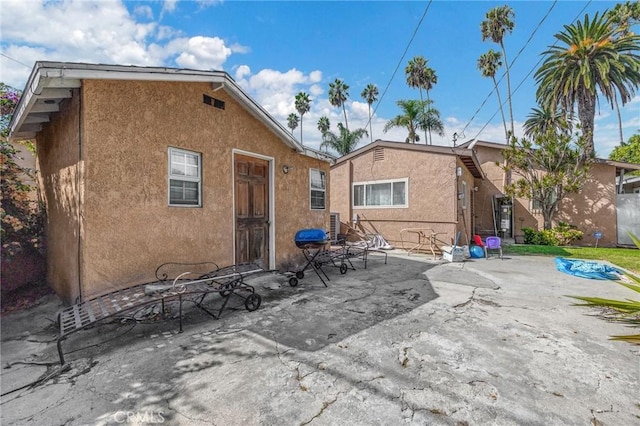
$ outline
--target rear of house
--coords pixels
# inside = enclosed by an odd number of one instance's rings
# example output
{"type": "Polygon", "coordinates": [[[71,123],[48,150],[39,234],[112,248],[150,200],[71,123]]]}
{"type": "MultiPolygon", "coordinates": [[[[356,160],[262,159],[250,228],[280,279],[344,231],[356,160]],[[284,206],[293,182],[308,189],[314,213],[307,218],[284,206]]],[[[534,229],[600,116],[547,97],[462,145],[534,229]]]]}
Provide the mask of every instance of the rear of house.
{"type": "Polygon", "coordinates": [[[483,179],[479,164],[470,150],[384,141],[378,140],[343,157],[339,158],[331,168],[331,180],[330,195],[332,212],[339,213],[341,222],[354,226],[354,222],[359,222],[364,230],[381,234],[394,246],[401,247],[405,239],[415,237],[401,231],[405,229],[420,228],[433,230],[441,241],[451,243],[460,231],[462,245],[467,243],[472,228],[474,179],[483,179]]]}
{"type": "MultiPolygon", "coordinates": [[[[579,245],[615,246],[631,244],[630,239],[626,235],[626,230],[640,230],[640,214],[632,212],[628,205],[640,206],[632,201],[621,201],[620,187],[616,185],[616,177],[628,172],[640,169],[640,165],[598,159],[592,166],[589,178],[578,193],[568,195],[559,205],[555,225],[561,221],[575,226],[584,233],[583,239],[573,243],[579,245]]],[[[507,145],[483,141],[475,141],[472,146],[487,177],[484,181],[477,180],[475,233],[485,236],[498,234],[507,238],[513,238],[517,242],[523,242],[523,228],[543,229],[543,215],[538,206],[528,199],[507,197],[503,191],[508,178],[499,166],[504,160],[502,153],[507,145]]],[[[462,146],[471,146],[470,142],[462,146]]]]}
{"type": "Polygon", "coordinates": [[[67,302],[154,280],[155,268],[165,262],[190,263],[212,261],[222,266],[249,261],[261,264],[265,268],[286,269],[300,261],[300,254],[293,241],[295,231],[302,228],[329,228],[328,178],[331,157],[301,147],[282,126],[244,93],[226,73],[175,69],[37,62],[11,125],[13,139],[34,138],[37,142],[39,178],[47,208],[48,282],[67,302]]]}

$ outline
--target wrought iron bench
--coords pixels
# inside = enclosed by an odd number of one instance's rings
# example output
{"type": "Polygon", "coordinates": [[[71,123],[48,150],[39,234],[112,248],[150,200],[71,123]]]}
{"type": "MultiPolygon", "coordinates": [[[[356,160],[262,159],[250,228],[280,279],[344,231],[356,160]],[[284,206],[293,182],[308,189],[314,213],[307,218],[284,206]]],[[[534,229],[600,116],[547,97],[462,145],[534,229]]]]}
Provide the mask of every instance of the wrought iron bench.
{"type": "Polygon", "coordinates": [[[166,263],[156,269],[157,282],[137,285],[98,296],[70,306],[58,312],[57,317],[59,332],[57,347],[61,365],[65,364],[62,343],[69,335],[88,328],[115,317],[151,305],[161,304],[163,316],[165,314],[165,302],[178,301],[180,333],[183,329],[182,302],[187,301],[195,302],[196,306],[214,318],[219,318],[233,294],[244,298],[244,305],[248,312],[259,308],[261,301],[260,295],[256,293],[254,287],[244,282],[244,278],[249,275],[268,272],[255,264],[239,264],[221,268],[215,263],[209,262],[198,264],[166,263]],[[212,312],[203,305],[205,298],[212,293],[218,293],[224,300],[217,313],[212,312]],[[193,272],[182,272],[170,280],[171,270],[178,270],[186,268],[202,267],[202,265],[211,265],[212,269],[192,279],[187,277],[193,276],[193,272]],[[238,295],[238,290],[249,294],[245,297],[238,295]]]}

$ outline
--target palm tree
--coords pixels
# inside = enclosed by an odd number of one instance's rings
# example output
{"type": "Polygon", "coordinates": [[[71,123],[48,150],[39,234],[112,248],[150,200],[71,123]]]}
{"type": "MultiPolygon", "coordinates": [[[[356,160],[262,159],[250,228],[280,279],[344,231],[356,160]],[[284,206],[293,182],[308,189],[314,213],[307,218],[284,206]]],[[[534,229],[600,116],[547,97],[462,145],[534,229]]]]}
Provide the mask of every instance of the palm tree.
{"type": "Polygon", "coordinates": [[[349,86],[345,84],[341,79],[337,79],[332,83],[330,83],[329,96],[329,100],[332,106],[337,107],[342,107],[344,115],[345,121],[345,126],[348,131],[348,125],[346,112],[345,103],[348,98],[349,94],[348,92],[349,86]]]}
{"type": "Polygon", "coordinates": [[[559,110],[560,109],[553,110],[548,107],[542,107],[540,108],[533,108],[524,124],[524,135],[534,138],[533,137],[546,134],[547,132],[552,131],[556,134],[570,134],[571,130],[571,122],[567,120],[563,111],[559,110]]]}
{"type": "Polygon", "coordinates": [[[504,44],[504,36],[506,32],[511,33],[515,25],[513,19],[515,15],[512,8],[507,5],[503,5],[490,10],[486,14],[486,20],[482,21],[481,26],[482,41],[489,39],[500,45],[502,51],[502,55],[504,59],[505,71],[507,82],[507,91],[510,120],[511,137],[514,135],[514,124],[512,104],[511,94],[510,73],[509,65],[504,44]]]}
{"type": "Polygon", "coordinates": [[[592,20],[586,14],[583,23],[579,21],[571,25],[565,25],[565,30],[555,35],[561,45],[550,46],[543,54],[547,57],[534,75],[538,86],[536,95],[539,105],[548,105],[552,110],[560,105],[567,114],[573,113],[576,103],[582,132],[586,141],[584,156],[594,155],[593,131],[598,90],[612,106],[618,94],[623,106],[632,99],[640,83],[640,36],[634,35],[614,38],[615,30],[610,23],[606,14],[600,16],[597,12],[592,20]]]}
{"type": "Polygon", "coordinates": [[[377,86],[371,83],[365,87],[360,96],[367,101],[369,114],[369,125],[370,129],[369,130],[371,143],[372,141],[372,125],[371,106],[373,102],[377,101],[379,92],[377,86]]]}
{"type": "Polygon", "coordinates": [[[293,137],[293,132],[298,125],[299,121],[299,117],[295,113],[291,113],[287,118],[287,126],[291,129],[291,133],[293,137]]]}
{"type": "Polygon", "coordinates": [[[607,12],[610,22],[615,27],[617,34],[615,35],[622,37],[635,34],[631,30],[632,26],[640,22],[640,3],[627,1],[625,4],[620,3],[616,4],[615,7],[607,12]]]}
{"type": "MultiPolygon", "coordinates": [[[[417,56],[410,60],[405,70],[405,74],[407,83],[410,87],[419,89],[421,102],[423,101],[422,90],[423,88],[427,93],[427,100],[430,101],[429,92],[437,82],[437,76],[434,70],[428,67],[428,62],[423,56],[417,56]]],[[[427,133],[425,128],[425,143],[427,140],[427,133]]],[[[429,135],[429,143],[431,143],[431,135],[429,135]]],[[[422,103],[424,107],[426,104],[422,103]]]]}
{"type": "Polygon", "coordinates": [[[440,118],[440,112],[436,109],[430,106],[431,101],[427,101],[428,106],[424,113],[423,122],[423,126],[427,129],[429,133],[429,137],[431,137],[431,133],[433,130],[437,134],[442,137],[444,136],[444,125],[440,118]]]}
{"type": "Polygon", "coordinates": [[[324,143],[326,134],[330,129],[330,122],[328,117],[324,116],[321,116],[317,123],[317,127],[318,129],[321,133],[322,137],[322,140],[324,143]]]}
{"type": "MultiPolygon", "coordinates": [[[[640,21],[640,3],[631,3],[628,1],[624,4],[620,3],[606,13],[615,32],[615,37],[624,37],[635,34],[631,31],[631,27],[640,21]]],[[[617,97],[614,92],[614,105],[618,120],[620,144],[624,143],[623,129],[622,124],[622,119],[618,102],[617,97]]]]}
{"type": "Polygon", "coordinates": [[[310,99],[308,94],[304,92],[299,92],[295,97],[295,107],[300,116],[300,125],[301,131],[300,129],[301,136],[300,141],[302,145],[303,142],[303,115],[310,110],[310,99]]]}
{"type": "Polygon", "coordinates": [[[402,127],[408,129],[408,135],[405,142],[410,143],[417,143],[420,139],[417,130],[426,128],[424,116],[425,102],[416,100],[400,100],[395,103],[402,109],[402,114],[398,115],[387,122],[382,131],[386,133],[390,129],[396,127],[402,127]]]}
{"type": "Polygon", "coordinates": [[[326,138],[320,146],[320,148],[333,148],[341,157],[353,151],[363,136],[367,135],[366,129],[360,128],[350,132],[342,123],[338,123],[337,126],[339,130],[339,136],[330,131],[325,134],[326,138]]]}
{"type": "Polygon", "coordinates": [[[484,77],[489,77],[492,79],[497,96],[501,114],[505,133],[506,142],[509,143],[509,136],[503,107],[498,86],[495,76],[498,68],[502,66],[501,53],[491,49],[486,53],[481,55],[477,62],[477,67],[481,72],[484,77]]]}

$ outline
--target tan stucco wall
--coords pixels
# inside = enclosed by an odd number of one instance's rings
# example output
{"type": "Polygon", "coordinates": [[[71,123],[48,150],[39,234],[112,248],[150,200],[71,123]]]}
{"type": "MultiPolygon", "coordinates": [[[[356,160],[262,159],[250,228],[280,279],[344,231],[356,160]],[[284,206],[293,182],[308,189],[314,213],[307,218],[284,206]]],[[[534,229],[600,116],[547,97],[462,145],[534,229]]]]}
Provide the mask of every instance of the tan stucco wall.
{"type": "MultiPolygon", "coordinates": [[[[83,157],[86,170],[83,215],[85,225],[81,249],[83,298],[154,279],[155,268],[165,262],[192,262],[213,261],[223,266],[234,263],[232,149],[274,158],[275,218],[271,218],[275,235],[275,267],[300,262],[301,253],[294,243],[294,233],[301,228],[329,228],[329,210],[312,212],[309,207],[309,167],[318,168],[329,174],[329,163],[297,154],[223,90],[213,91],[210,84],[200,83],[105,81],[83,81],[82,96],[83,157]],[[168,150],[169,146],[202,153],[202,188],[203,206],[199,208],[168,207],[168,150]],[[203,103],[203,94],[226,101],[225,111],[203,103]],[[284,164],[294,167],[288,174],[283,174],[281,169],[284,164]]],[[[60,241],[67,240],[72,229],[61,228],[53,238],[56,249],[52,251],[52,263],[60,263],[60,241]]],[[[62,139],[57,150],[62,151],[72,148],[62,139]]],[[[76,268],[67,275],[74,276],[76,268]]]]}
{"type": "Polygon", "coordinates": [[[80,294],[79,271],[79,243],[82,233],[81,211],[82,183],[82,163],[79,159],[79,121],[77,113],[79,105],[79,92],[74,90],[73,97],[60,103],[60,113],[52,116],[51,122],[43,125],[43,129],[37,136],[38,181],[47,212],[46,233],[47,267],[47,280],[57,293],[68,302],[74,301],[80,294]]]}
{"type": "MultiPolygon", "coordinates": [[[[357,213],[366,230],[381,233],[388,242],[401,248],[401,230],[405,228],[431,228],[436,232],[443,234],[438,237],[444,241],[449,242],[455,238],[456,229],[464,233],[462,219],[457,216],[456,164],[462,165],[463,175],[458,181],[467,180],[467,193],[474,187],[473,179],[468,170],[451,155],[403,150],[384,147],[384,160],[374,161],[374,150],[366,151],[357,156],[333,166],[331,170],[331,199],[332,211],[340,213],[342,222],[349,222],[357,213]],[[407,208],[354,208],[349,212],[351,183],[376,181],[408,178],[409,196],[407,208]]],[[[469,207],[464,213],[467,227],[471,218],[469,207]]],[[[403,234],[409,238],[413,238],[412,234],[403,234]]]]}
{"type": "MultiPolygon", "coordinates": [[[[574,245],[595,245],[593,234],[597,229],[603,233],[603,238],[598,242],[598,246],[615,246],[617,241],[616,232],[616,208],[615,167],[607,164],[594,164],[591,170],[590,178],[585,184],[579,193],[568,195],[559,206],[559,212],[554,221],[554,227],[560,220],[576,226],[584,233],[584,238],[580,241],[574,241],[574,245]]],[[[476,232],[482,233],[493,228],[493,222],[491,204],[491,197],[498,193],[502,192],[504,172],[495,164],[503,161],[501,149],[483,146],[476,146],[477,156],[486,175],[487,179],[479,184],[475,207],[476,221],[476,232]]],[[[528,227],[536,229],[543,229],[543,216],[541,212],[531,210],[531,204],[528,199],[516,198],[514,209],[514,218],[515,236],[522,235],[522,228],[528,227]]]]}
{"type": "Polygon", "coordinates": [[[577,226],[584,234],[583,240],[576,243],[580,245],[595,245],[596,240],[592,234],[596,231],[602,232],[602,238],[598,243],[598,247],[615,246],[617,242],[616,193],[615,178],[615,167],[604,164],[594,164],[591,169],[590,176],[578,194],[570,194],[561,204],[557,219],[577,226]]]}

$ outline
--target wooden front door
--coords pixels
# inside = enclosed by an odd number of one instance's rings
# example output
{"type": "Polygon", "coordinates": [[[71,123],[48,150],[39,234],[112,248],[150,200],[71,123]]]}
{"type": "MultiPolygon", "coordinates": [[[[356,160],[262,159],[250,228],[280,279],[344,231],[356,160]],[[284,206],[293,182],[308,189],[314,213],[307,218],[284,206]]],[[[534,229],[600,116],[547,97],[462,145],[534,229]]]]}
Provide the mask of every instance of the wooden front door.
{"type": "Polygon", "coordinates": [[[269,227],[270,223],[269,212],[269,161],[241,155],[235,155],[234,163],[235,171],[235,263],[254,262],[265,268],[269,268],[269,227]]]}

